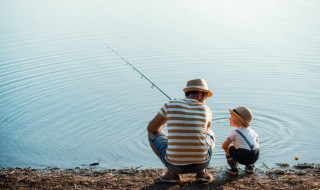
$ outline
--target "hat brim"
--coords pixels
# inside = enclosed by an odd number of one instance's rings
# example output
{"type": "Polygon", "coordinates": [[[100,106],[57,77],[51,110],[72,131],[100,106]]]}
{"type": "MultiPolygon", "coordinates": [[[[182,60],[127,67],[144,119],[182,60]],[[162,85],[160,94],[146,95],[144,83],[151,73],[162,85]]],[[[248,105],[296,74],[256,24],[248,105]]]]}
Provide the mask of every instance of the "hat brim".
{"type": "Polygon", "coordinates": [[[240,115],[233,111],[234,110],[229,109],[230,114],[232,114],[236,116],[238,118],[247,126],[249,126],[249,123],[243,119],[240,115]]]}
{"type": "Polygon", "coordinates": [[[199,88],[184,88],[183,90],[185,93],[189,91],[198,91],[207,92],[208,93],[208,97],[212,97],[213,93],[209,90],[207,90],[199,88]]]}

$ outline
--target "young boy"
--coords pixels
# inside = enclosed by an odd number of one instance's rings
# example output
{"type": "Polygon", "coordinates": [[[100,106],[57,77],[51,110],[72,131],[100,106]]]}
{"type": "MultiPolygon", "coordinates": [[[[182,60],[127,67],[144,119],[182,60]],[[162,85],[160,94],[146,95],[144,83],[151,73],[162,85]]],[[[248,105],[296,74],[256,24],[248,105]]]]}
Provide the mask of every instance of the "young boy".
{"type": "Polygon", "coordinates": [[[258,135],[253,129],[249,128],[250,123],[252,119],[252,113],[250,109],[243,106],[240,106],[232,110],[229,109],[231,117],[230,118],[230,126],[237,127],[234,131],[233,130],[224,142],[223,141],[222,147],[226,154],[227,162],[230,167],[227,168],[226,172],[230,174],[234,174],[234,175],[238,174],[238,168],[237,163],[247,166],[245,169],[247,173],[252,174],[253,172],[254,163],[258,160],[259,156],[259,142],[258,135]]]}

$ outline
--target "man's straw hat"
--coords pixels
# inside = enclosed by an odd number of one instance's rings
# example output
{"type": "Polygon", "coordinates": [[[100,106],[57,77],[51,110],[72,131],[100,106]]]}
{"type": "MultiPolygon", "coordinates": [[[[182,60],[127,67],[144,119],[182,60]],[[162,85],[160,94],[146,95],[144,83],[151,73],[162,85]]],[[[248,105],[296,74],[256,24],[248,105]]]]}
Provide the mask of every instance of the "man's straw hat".
{"type": "Polygon", "coordinates": [[[205,79],[193,79],[195,80],[191,80],[187,82],[186,88],[183,89],[184,92],[193,91],[201,91],[206,92],[208,93],[208,97],[210,97],[214,94],[208,89],[208,87],[207,83],[205,79]]]}
{"type": "Polygon", "coordinates": [[[229,108],[230,114],[233,114],[241,120],[244,124],[245,125],[248,127],[249,126],[251,121],[252,121],[252,111],[250,109],[243,106],[240,106],[232,110],[230,109],[229,108]]]}

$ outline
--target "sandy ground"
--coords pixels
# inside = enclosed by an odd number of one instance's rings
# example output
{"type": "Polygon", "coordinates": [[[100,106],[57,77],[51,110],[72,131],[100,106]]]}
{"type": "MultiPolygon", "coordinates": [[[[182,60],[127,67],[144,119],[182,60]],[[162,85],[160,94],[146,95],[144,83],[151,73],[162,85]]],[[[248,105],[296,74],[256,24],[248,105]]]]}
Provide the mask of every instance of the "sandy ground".
{"type": "Polygon", "coordinates": [[[159,177],[166,169],[143,169],[136,168],[116,170],[104,170],[92,168],[75,168],[71,169],[49,168],[44,169],[22,168],[0,168],[0,189],[53,189],[144,189],[162,189],[166,190],[187,189],[224,189],[228,190],[235,189],[306,189],[320,189],[320,169],[319,164],[300,164],[293,166],[289,166],[286,164],[278,164],[277,168],[268,168],[267,166],[262,169],[257,167],[255,174],[246,174],[241,170],[238,176],[230,176],[226,174],[223,167],[209,168],[209,172],[215,177],[215,180],[209,183],[196,182],[194,179],[195,174],[182,174],[183,182],[174,184],[159,182],[159,177]]]}

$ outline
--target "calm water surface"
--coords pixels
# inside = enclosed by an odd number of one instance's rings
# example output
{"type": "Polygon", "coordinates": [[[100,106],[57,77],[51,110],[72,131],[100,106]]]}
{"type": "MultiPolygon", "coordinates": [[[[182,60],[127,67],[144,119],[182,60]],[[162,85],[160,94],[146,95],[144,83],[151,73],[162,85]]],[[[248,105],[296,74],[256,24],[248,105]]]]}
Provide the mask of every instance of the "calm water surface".
{"type": "Polygon", "coordinates": [[[0,166],[11,167],[46,167],[50,166],[67,167],[87,166],[94,162],[99,162],[101,168],[154,167],[164,167],[153,153],[147,141],[146,127],[160,107],[169,100],[107,47],[110,46],[148,77],[172,98],[183,98],[183,89],[187,80],[200,77],[206,79],[215,96],[207,101],[213,112],[213,128],[217,138],[216,149],[210,166],[222,166],[226,164],[221,144],[230,132],[228,108],[244,105],[252,108],[254,117],[251,127],[259,133],[261,142],[261,158],[256,165],[271,164],[279,162],[296,163],[293,156],[299,156],[299,162],[319,162],[320,136],[319,116],[320,96],[320,2],[316,0],[262,0],[258,1],[248,0],[239,1],[233,0],[199,1],[171,0],[157,1],[139,0],[135,1],[123,0],[48,1],[30,0],[22,2],[17,0],[2,0],[0,4],[0,166]]]}

